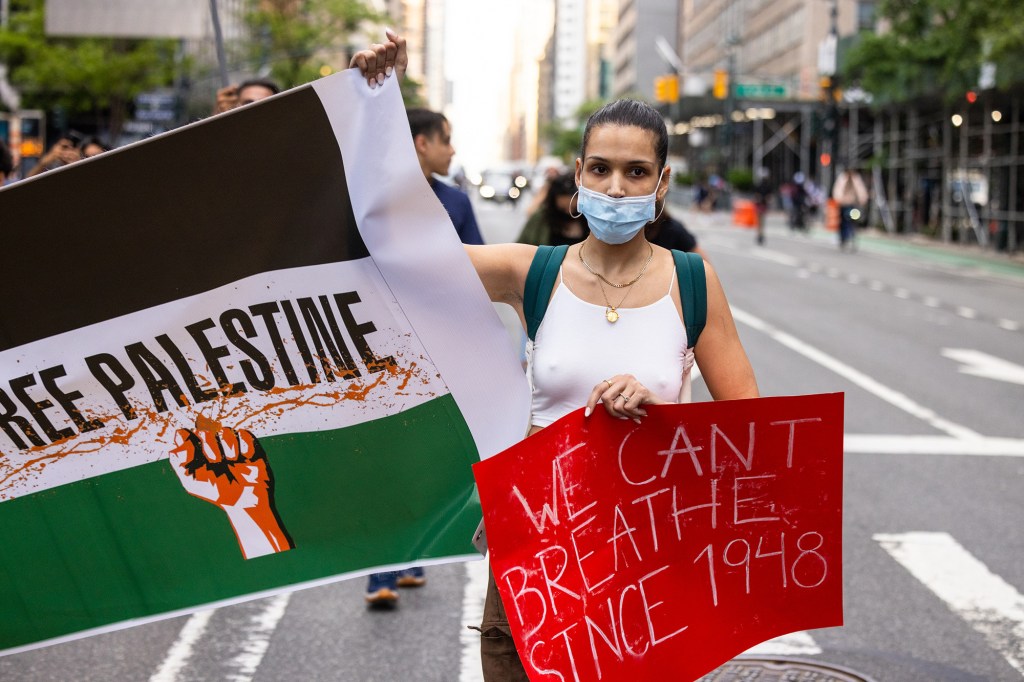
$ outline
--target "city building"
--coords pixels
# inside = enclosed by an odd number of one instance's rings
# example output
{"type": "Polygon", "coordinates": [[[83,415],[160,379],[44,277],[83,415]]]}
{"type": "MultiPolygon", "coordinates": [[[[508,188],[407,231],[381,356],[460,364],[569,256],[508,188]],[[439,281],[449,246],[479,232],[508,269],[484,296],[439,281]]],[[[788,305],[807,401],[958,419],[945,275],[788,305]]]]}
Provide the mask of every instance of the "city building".
{"type": "Polygon", "coordinates": [[[668,0],[619,0],[614,42],[614,64],[613,97],[621,97],[629,95],[638,96],[654,101],[654,78],[671,72],[671,67],[655,46],[662,40],[672,50],[678,54],[680,6],[692,4],[668,0]]]}

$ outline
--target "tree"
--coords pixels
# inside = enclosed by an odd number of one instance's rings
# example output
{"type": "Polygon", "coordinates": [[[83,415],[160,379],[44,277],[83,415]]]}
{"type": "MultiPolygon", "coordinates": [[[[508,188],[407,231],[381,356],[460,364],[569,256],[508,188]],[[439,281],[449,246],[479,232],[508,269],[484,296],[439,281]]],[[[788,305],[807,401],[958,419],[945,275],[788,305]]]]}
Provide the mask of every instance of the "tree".
{"type": "Polygon", "coordinates": [[[962,97],[964,92],[976,87],[982,63],[990,59],[1006,66],[998,69],[1003,84],[1008,84],[1020,71],[1008,67],[1024,55],[1024,4],[1016,0],[994,0],[987,2],[972,0],[883,0],[879,6],[880,17],[889,28],[881,34],[862,34],[847,55],[842,74],[847,82],[857,82],[874,95],[876,103],[901,102],[924,96],[937,96],[949,101],[962,97]]]}
{"type": "Polygon", "coordinates": [[[569,162],[579,154],[582,146],[582,140],[585,121],[596,111],[604,105],[604,100],[590,100],[582,104],[576,111],[575,122],[571,123],[558,121],[549,123],[544,130],[544,134],[550,145],[550,154],[569,162]]]}
{"type": "Polygon", "coordinates": [[[92,116],[100,129],[105,118],[112,139],[116,140],[126,117],[128,104],[140,93],[172,83],[175,43],[167,40],[138,40],[107,38],[67,38],[46,36],[44,28],[44,0],[11,0],[9,26],[0,31],[0,59],[9,66],[11,84],[21,92],[23,106],[64,113],[69,116],[92,116]]]}
{"type": "Polygon", "coordinates": [[[321,76],[320,70],[326,60],[342,58],[346,63],[332,65],[333,70],[348,67],[347,60],[353,50],[352,39],[367,22],[378,26],[386,18],[362,0],[250,0],[249,10],[244,16],[256,39],[245,48],[252,63],[269,66],[271,77],[286,89],[309,82],[321,76]]]}

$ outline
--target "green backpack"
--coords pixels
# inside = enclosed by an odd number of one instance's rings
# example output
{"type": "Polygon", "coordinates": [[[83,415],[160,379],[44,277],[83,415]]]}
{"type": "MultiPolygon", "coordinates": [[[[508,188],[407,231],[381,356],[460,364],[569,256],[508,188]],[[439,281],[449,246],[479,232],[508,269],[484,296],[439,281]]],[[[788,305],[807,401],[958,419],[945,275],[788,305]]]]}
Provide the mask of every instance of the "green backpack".
{"type": "MultiPolygon", "coordinates": [[[[534,340],[547,308],[560,266],[568,249],[567,245],[557,246],[539,246],[529,269],[525,285],[524,298],[524,310],[529,339],[534,340]]],[[[707,310],[707,290],[703,260],[699,254],[671,250],[675,261],[687,339],[689,349],[694,347],[705,325],[707,310]]]]}

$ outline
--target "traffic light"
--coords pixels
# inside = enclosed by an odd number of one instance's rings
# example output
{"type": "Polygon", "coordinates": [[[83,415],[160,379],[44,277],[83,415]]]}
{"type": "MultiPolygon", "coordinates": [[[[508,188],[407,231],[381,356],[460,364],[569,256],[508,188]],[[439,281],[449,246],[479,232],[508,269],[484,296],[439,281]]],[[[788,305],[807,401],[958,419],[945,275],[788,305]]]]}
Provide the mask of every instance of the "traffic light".
{"type": "Polygon", "coordinates": [[[21,158],[38,158],[42,156],[44,151],[45,117],[42,111],[19,111],[20,153],[21,158]]]}
{"type": "Polygon", "coordinates": [[[723,69],[718,69],[714,71],[712,93],[714,98],[719,99],[724,99],[728,96],[729,80],[727,71],[723,69]]]}
{"type": "Polygon", "coordinates": [[[678,101],[679,95],[679,79],[677,75],[667,75],[655,77],[654,88],[656,101],[664,103],[672,103],[678,101]]]}

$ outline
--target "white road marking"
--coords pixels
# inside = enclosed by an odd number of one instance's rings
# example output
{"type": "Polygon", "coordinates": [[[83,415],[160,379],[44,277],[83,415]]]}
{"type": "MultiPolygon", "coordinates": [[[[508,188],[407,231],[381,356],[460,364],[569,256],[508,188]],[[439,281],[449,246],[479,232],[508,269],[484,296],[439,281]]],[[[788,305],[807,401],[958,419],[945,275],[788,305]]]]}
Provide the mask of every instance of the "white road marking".
{"type": "Polygon", "coordinates": [[[821,654],[822,650],[816,643],[809,633],[802,631],[781,636],[757,645],[746,651],[740,656],[781,656],[814,655],[821,654]]]}
{"type": "Polygon", "coordinates": [[[872,280],[869,284],[869,288],[873,291],[879,292],[885,290],[885,284],[880,281],[876,280],[872,280]]]}
{"type": "MultiPolygon", "coordinates": [[[[251,682],[269,646],[270,639],[286,609],[290,598],[290,592],[263,599],[263,609],[250,618],[246,626],[232,630],[232,637],[239,645],[241,651],[225,664],[231,669],[223,679],[232,682],[251,682]]],[[[169,650],[159,669],[150,678],[150,682],[177,682],[182,672],[189,663],[196,643],[205,636],[208,623],[217,609],[211,609],[194,613],[182,628],[177,639],[169,650]]]]}
{"type": "Polygon", "coordinates": [[[997,321],[998,326],[1006,330],[1012,331],[1016,331],[1020,330],[1021,326],[1018,322],[1011,320],[1002,318],[997,321]]]}
{"type": "Polygon", "coordinates": [[[736,320],[764,333],[781,344],[843,377],[851,382],[881,399],[953,437],[964,439],[981,439],[981,435],[967,427],[954,423],[939,416],[934,411],[917,403],[904,394],[886,386],[835,358],[787,333],[780,330],[754,315],[733,307],[732,311],[736,320]]]}
{"type": "Polygon", "coordinates": [[[971,308],[963,306],[959,306],[956,311],[958,315],[967,319],[974,319],[976,316],[976,311],[971,308]]]}
{"type": "Polygon", "coordinates": [[[848,454],[896,454],[945,456],[949,455],[966,456],[995,456],[1024,457],[1024,439],[987,437],[964,439],[938,435],[889,435],[867,434],[844,434],[844,452],[848,454]]]}
{"type": "Polygon", "coordinates": [[[784,253],[768,249],[760,249],[754,252],[754,256],[760,259],[775,262],[790,267],[796,267],[800,265],[800,260],[784,253]]]}
{"type": "Polygon", "coordinates": [[[195,613],[188,620],[182,628],[177,639],[169,650],[159,669],[150,678],[150,682],[175,682],[179,674],[187,664],[191,657],[195,643],[203,636],[209,621],[216,609],[210,609],[195,613]]]}
{"type": "Polygon", "coordinates": [[[1024,385],[1024,367],[1008,361],[977,350],[944,348],[941,352],[943,356],[953,360],[961,365],[958,369],[960,373],[1017,384],[1024,385]]]}
{"type": "Polygon", "coordinates": [[[462,621],[463,627],[460,632],[461,656],[459,682],[482,682],[483,678],[480,656],[480,633],[465,626],[477,626],[481,623],[488,579],[488,559],[478,561],[469,561],[465,563],[467,579],[464,589],[462,611],[462,621]]]}
{"type": "Polygon", "coordinates": [[[270,640],[278,623],[285,612],[292,593],[285,593],[263,600],[264,607],[261,611],[250,618],[248,623],[242,628],[233,630],[232,637],[241,644],[241,651],[226,664],[232,671],[224,678],[230,682],[251,682],[269,646],[270,640]]]}
{"type": "Polygon", "coordinates": [[[940,306],[940,302],[936,297],[928,296],[923,299],[923,304],[928,307],[936,308],[940,306]]]}
{"type": "Polygon", "coordinates": [[[873,537],[887,552],[948,605],[951,610],[970,624],[1012,666],[1024,676],[1024,596],[999,576],[993,573],[947,533],[935,532],[913,532],[901,534],[877,534],[873,537]]]}
{"type": "Polygon", "coordinates": [[[911,295],[907,289],[903,288],[899,288],[894,291],[894,295],[898,298],[903,299],[909,299],[911,295]]]}

